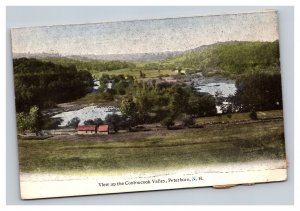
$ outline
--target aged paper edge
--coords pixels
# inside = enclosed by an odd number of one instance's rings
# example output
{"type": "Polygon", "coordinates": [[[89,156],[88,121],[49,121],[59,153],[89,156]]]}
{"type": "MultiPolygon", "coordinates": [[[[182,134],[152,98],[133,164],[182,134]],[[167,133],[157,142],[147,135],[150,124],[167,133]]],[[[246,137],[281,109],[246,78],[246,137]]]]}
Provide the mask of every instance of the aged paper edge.
{"type": "Polygon", "coordinates": [[[249,184],[283,181],[287,179],[287,169],[272,169],[270,170],[264,170],[248,171],[234,172],[212,173],[199,173],[191,175],[176,175],[158,176],[150,178],[141,178],[135,179],[118,176],[110,177],[104,177],[98,176],[90,177],[86,180],[79,179],[75,180],[40,181],[20,181],[21,197],[23,199],[30,199],[47,198],[60,197],[85,195],[106,194],[114,193],[147,191],[175,189],[185,188],[206,187],[211,186],[219,188],[228,188],[236,185],[249,184]],[[149,181],[151,182],[147,184],[128,184],[133,182],[149,181]],[[178,182],[169,182],[169,179],[175,180],[178,182]],[[152,180],[161,181],[154,184],[152,180]],[[117,185],[118,181],[120,183],[125,183],[122,185],[117,185]],[[106,186],[101,186],[101,184],[111,184],[106,186]],[[166,183],[162,183],[163,180],[168,182],[166,183]],[[182,181],[186,179],[190,181],[182,181]]]}

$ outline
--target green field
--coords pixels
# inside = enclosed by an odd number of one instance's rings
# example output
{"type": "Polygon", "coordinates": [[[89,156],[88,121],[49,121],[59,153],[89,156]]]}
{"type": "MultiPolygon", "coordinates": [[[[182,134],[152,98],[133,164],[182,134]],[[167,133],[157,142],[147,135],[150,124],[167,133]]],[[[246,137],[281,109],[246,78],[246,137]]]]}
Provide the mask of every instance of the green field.
{"type": "MultiPolygon", "coordinates": [[[[89,105],[91,104],[96,105],[114,105],[114,103],[113,101],[109,101],[102,99],[100,94],[96,92],[92,92],[87,94],[83,97],[69,103],[72,103],[70,104],[83,105],[89,105]]],[[[116,100],[117,101],[117,96],[115,96],[116,100]]],[[[116,101],[116,105],[117,103],[116,101]]]]}
{"type": "MultiPolygon", "coordinates": [[[[132,76],[138,79],[140,79],[140,70],[136,69],[121,69],[117,70],[105,71],[102,72],[92,71],[92,74],[94,78],[99,78],[103,75],[105,74],[110,75],[117,75],[132,76]]],[[[156,78],[165,76],[169,75],[169,76],[178,74],[174,71],[170,70],[143,70],[141,71],[145,74],[145,78],[156,78]]]]}
{"type": "Polygon", "coordinates": [[[146,171],[165,169],[174,169],[185,167],[219,163],[252,161],[266,159],[281,159],[285,158],[283,127],[283,121],[269,122],[211,128],[178,130],[174,131],[157,131],[117,134],[112,134],[106,137],[104,142],[101,138],[92,138],[80,136],[76,136],[68,137],[73,140],[19,140],[19,152],[20,168],[21,172],[35,172],[74,173],[78,174],[93,173],[114,174],[123,172],[146,171]]]}
{"type": "MultiPolygon", "coordinates": [[[[246,112],[242,113],[232,113],[231,115],[225,114],[220,115],[216,116],[200,118],[198,118],[194,121],[198,124],[202,124],[219,123],[229,123],[239,121],[251,120],[250,115],[249,117],[250,112],[246,112]]],[[[271,110],[269,111],[257,111],[257,118],[261,120],[271,118],[279,118],[283,117],[283,111],[281,110],[271,110]]]]}

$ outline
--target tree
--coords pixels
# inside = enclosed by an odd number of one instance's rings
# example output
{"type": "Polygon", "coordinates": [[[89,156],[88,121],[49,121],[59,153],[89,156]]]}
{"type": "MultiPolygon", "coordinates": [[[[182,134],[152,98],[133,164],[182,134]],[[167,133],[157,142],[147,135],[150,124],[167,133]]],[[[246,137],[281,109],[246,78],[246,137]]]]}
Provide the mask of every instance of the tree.
{"type": "Polygon", "coordinates": [[[26,114],[23,112],[19,112],[21,113],[17,113],[16,117],[17,123],[17,127],[18,133],[23,134],[29,129],[28,119],[26,114]]]}
{"type": "MultiPolygon", "coordinates": [[[[175,115],[183,112],[185,108],[186,104],[187,100],[188,102],[189,95],[190,93],[184,90],[180,87],[176,86],[172,86],[170,89],[170,91],[168,97],[169,105],[170,112],[171,112],[175,115]]],[[[190,92],[192,91],[190,90],[189,90],[190,92]]]]}
{"type": "Polygon", "coordinates": [[[72,118],[69,122],[68,120],[67,127],[71,127],[76,129],[78,126],[80,122],[80,119],[77,117],[72,118]]]}
{"type": "Polygon", "coordinates": [[[132,97],[127,98],[123,99],[121,103],[120,110],[123,116],[125,116],[131,118],[135,116],[137,111],[137,106],[135,102],[134,102],[132,97]]]}
{"type": "Polygon", "coordinates": [[[237,79],[236,84],[237,90],[235,95],[232,99],[235,109],[236,110],[245,112],[246,111],[259,110],[263,110],[282,109],[282,97],[281,82],[281,78],[280,74],[270,74],[260,73],[241,77],[237,79]]]}
{"type": "Polygon", "coordinates": [[[94,120],[90,119],[85,121],[84,120],[84,125],[95,125],[95,124],[94,120]]]}
{"type": "Polygon", "coordinates": [[[93,120],[93,121],[96,126],[102,125],[104,122],[101,118],[97,118],[93,120]]]}
{"type": "Polygon", "coordinates": [[[121,78],[121,80],[116,83],[115,82],[114,89],[117,91],[115,92],[121,95],[125,95],[126,93],[126,89],[128,86],[129,85],[128,82],[126,82],[124,78],[125,77],[121,78]]]}
{"type": "Polygon", "coordinates": [[[126,118],[127,122],[129,128],[134,126],[138,124],[138,118],[139,120],[138,113],[138,109],[136,103],[134,102],[132,97],[127,98],[123,99],[121,103],[120,110],[122,114],[122,116],[126,118]]]}
{"type": "Polygon", "coordinates": [[[249,115],[249,117],[253,120],[257,120],[258,118],[257,119],[257,114],[255,110],[252,110],[249,115]]]}
{"type": "Polygon", "coordinates": [[[186,113],[194,117],[207,116],[215,115],[216,113],[216,106],[214,97],[206,93],[199,93],[193,92],[190,96],[186,105],[185,108],[186,113]]]}
{"type": "Polygon", "coordinates": [[[115,114],[108,114],[105,119],[105,123],[109,125],[115,132],[118,132],[120,125],[122,120],[120,116],[114,113],[115,114]]]}
{"type": "Polygon", "coordinates": [[[37,136],[40,131],[42,126],[42,118],[39,108],[36,106],[32,106],[34,107],[31,107],[28,118],[29,129],[31,133],[32,132],[36,133],[37,136]]]}
{"type": "Polygon", "coordinates": [[[40,132],[43,124],[42,120],[42,116],[38,107],[37,106],[33,106],[32,108],[31,106],[29,113],[25,113],[23,112],[17,113],[17,128],[18,132],[22,134],[28,132],[26,131],[36,133],[37,136],[39,132],[40,132]]]}

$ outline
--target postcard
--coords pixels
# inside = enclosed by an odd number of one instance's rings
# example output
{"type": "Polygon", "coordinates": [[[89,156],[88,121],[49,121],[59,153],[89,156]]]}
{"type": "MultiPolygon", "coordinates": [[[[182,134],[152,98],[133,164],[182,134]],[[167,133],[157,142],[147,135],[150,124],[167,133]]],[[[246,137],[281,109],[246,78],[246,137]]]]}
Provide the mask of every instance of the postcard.
{"type": "Polygon", "coordinates": [[[19,159],[21,199],[31,199],[127,192],[203,187],[225,187],[237,185],[283,181],[287,179],[287,170],[283,118],[283,109],[277,10],[265,10],[255,12],[228,14],[202,15],[197,16],[82,24],[15,28],[11,29],[19,159]]]}

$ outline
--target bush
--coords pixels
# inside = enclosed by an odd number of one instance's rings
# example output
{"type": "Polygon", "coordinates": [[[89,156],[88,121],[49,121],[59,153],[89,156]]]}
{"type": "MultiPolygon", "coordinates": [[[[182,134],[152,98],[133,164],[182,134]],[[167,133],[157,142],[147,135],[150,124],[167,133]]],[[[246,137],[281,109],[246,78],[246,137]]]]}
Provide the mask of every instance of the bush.
{"type": "Polygon", "coordinates": [[[253,120],[257,120],[258,119],[257,116],[257,112],[256,114],[255,110],[252,110],[249,115],[249,117],[253,120]]]}
{"type": "Polygon", "coordinates": [[[161,121],[161,125],[167,127],[169,129],[171,129],[169,128],[175,124],[173,118],[169,117],[167,117],[161,121]]]}
{"type": "Polygon", "coordinates": [[[193,116],[187,115],[182,119],[182,124],[185,126],[190,126],[195,124],[195,122],[193,118],[191,117],[193,116]]]}
{"type": "Polygon", "coordinates": [[[80,122],[80,119],[78,117],[74,117],[74,118],[69,121],[68,120],[67,127],[71,127],[76,129],[78,126],[80,122]]]}
{"type": "Polygon", "coordinates": [[[230,113],[228,113],[227,116],[230,120],[232,118],[232,114],[230,113]]]}
{"type": "Polygon", "coordinates": [[[85,121],[84,120],[84,125],[95,125],[95,124],[94,120],[90,119],[85,121]]]}
{"type": "Polygon", "coordinates": [[[104,91],[106,92],[101,93],[101,99],[109,101],[113,101],[114,99],[114,95],[110,92],[104,91]]]}
{"type": "Polygon", "coordinates": [[[105,119],[105,123],[109,125],[111,129],[112,128],[115,132],[119,132],[117,131],[119,130],[122,123],[122,120],[120,116],[114,113],[115,114],[108,114],[105,119]]]}

